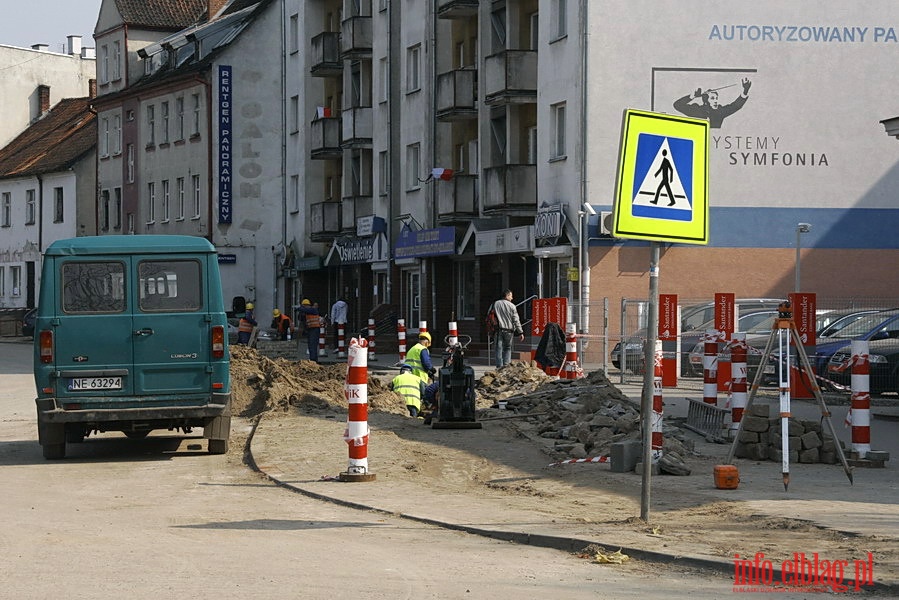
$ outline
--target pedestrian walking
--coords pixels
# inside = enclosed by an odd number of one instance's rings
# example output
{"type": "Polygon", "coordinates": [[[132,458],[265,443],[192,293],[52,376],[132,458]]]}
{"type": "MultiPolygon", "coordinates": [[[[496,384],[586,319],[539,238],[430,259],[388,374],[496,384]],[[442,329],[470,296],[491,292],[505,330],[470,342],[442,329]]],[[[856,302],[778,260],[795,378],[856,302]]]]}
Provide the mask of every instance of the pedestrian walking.
{"type": "Polygon", "coordinates": [[[513,297],[513,291],[508,289],[503,292],[503,297],[493,303],[488,313],[493,312],[496,317],[497,326],[493,336],[496,368],[501,368],[511,363],[512,341],[513,335],[518,337],[520,342],[524,340],[523,330],[516,306],[512,301],[513,297]]]}
{"type": "Polygon", "coordinates": [[[346,327],[348,311],[348,306],[343,297],[340,297],[332,306],[330,310],[330,319],[331,323],[334,328],[333,335],[334,345],[335,351],[340,349],[339,346],[339,330],[342,327],[346,333],[346,327]]]}

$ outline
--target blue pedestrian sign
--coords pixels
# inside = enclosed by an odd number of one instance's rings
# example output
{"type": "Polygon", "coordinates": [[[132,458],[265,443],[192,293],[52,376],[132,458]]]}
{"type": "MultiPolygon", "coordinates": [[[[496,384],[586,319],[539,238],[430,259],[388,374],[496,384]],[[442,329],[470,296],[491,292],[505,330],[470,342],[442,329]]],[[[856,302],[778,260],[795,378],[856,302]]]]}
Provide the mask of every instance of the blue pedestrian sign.
{"type": "Polygon", "coordinates": [[[615,237],[698,244],[708,244],[708,155],[709,121],[641,111],[627,110],[624,115],[613,226],[613,233],[615,237]]]}

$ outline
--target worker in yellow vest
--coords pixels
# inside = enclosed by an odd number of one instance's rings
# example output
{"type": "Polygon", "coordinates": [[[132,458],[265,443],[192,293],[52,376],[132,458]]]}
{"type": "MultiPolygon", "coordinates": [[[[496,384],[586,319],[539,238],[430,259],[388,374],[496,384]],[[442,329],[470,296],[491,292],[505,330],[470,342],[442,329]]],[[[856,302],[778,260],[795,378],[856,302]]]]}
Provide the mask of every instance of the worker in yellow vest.
{"type": "Polygon", "coordinates": [[[411,417],[415,418],[419,416],[422,408],[422,400],[425,390],[425,383],[416,375],[412,373],[412,367],[408,364],[403,363],[400,367],[400,373],[388,384],[388,388],[397,393],[403,398],[407,409],[411,417]]]}
{"type": "Polygon", "coordinates": [[[427,331],[419,332],[418,343],[411,348],[407,353],[405,362],[411,366],[412,373],[418,376],[427,384],[432,376],[436,375],[436,370],[433,365],[430,357],[429,350],[431,343],[431,335],[427,331]]]}

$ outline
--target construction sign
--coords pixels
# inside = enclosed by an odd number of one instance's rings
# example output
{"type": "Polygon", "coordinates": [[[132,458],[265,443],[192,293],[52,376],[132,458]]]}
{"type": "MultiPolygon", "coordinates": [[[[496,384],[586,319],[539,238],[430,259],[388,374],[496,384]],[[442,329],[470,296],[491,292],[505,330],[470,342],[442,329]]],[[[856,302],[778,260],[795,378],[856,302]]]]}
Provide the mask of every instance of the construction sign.
{"type": "Polygon", "coordinates": [[[613,233],[615,237],[698,244],[707,244],[709,240],[708,205],[708,166],[709,122],[705,120],[628,109],[624,113],[613,219],[613,233]]]}

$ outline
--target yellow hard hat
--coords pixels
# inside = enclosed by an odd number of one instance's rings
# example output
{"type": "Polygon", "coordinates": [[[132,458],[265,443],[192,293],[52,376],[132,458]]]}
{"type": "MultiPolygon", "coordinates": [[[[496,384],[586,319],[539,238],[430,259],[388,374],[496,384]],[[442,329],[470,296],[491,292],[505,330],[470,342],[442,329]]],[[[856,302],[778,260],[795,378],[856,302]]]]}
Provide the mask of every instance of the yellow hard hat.
{"type": "Polygon", "coordinates": [[[276,317],[280,316],[281,313],[279,309],[276,308],[275,310],[274,308],[272,313],[274,317],[276,317]]]}
{"type": "Polygon", "coordinates": [[[311,304],[310,300],[306,299],[303,299],[301,303],[301,305],[307,306],[311,305],[311,304]]]}
{"type": "Polygon", "coordinates": [[[248,302],[245,306],[246,309],[250,310],[254,309],[254,305],[252,302],[248,302]]]}
{"type": "Polygon", "coordinates": [[[426,332],[420,332],[418,337],[420,338],[418,339],[426,339],[429,343],[432,341],[431,336],[429,333],[425,331],[426,332]]]}

